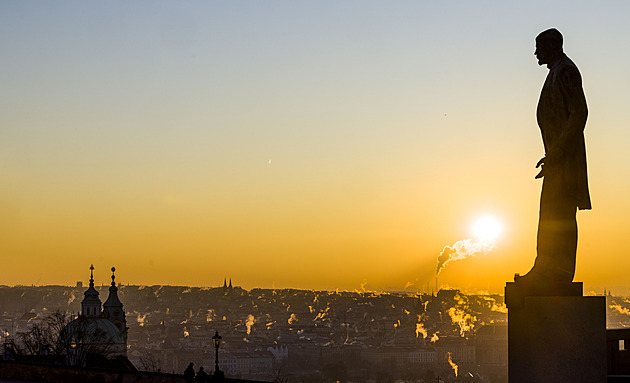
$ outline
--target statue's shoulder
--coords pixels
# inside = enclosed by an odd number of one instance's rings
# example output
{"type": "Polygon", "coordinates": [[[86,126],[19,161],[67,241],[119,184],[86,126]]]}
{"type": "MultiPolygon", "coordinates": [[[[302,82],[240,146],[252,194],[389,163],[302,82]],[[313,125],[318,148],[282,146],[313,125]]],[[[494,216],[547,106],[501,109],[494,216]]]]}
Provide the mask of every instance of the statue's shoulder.
{"type": "Polygon", "coordinates": [[[560,60],[554,68],[555,73],[554,77],[562,83],[567,84],[581,84],[582,81],[580,72],[576,65],[570,58],[565,55],[563,59],[560,60]]]}

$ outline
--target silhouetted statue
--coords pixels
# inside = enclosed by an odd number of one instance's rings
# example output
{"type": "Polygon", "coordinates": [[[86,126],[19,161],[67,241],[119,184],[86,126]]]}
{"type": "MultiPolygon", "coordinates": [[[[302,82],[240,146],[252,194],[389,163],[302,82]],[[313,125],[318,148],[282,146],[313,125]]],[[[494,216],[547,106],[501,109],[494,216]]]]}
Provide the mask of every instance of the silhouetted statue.
{"type": "Polygon", "coordinates": [[[187,383],[194,383],[195,379],[194,364],[191,362],[185,370],[184,373],[184,378],[186,382],[187,383]]]}
{"type": "Polygon", "coordinates": [[[572,282],[575,273],[577,241],[576,209],[592,209],[588,187],[585,142],[583,133],[588,115],[587,105],[578,68],[564,53],[562,48],[563,38],[560,32],[555,29],[549,29],[536,36],[536,55],[539,65],[547,64],[549,72],[542,88],[537,110],[537,120],[541,131],[545,154],[535,167],[543,166],[536,178],[544,177],[541,194],[537,242],[537,256],[534,266],[526,275],[514,278],[516,282],[551,287],[572,282]]]}

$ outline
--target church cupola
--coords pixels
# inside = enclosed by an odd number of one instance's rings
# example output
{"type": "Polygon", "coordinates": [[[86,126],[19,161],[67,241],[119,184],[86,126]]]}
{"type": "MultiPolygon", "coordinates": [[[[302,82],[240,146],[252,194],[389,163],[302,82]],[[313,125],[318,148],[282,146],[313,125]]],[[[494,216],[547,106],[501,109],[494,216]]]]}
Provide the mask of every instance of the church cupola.
{"type": "Polygon", "coordinates": [[[111,267],[112,274],[111,278],[112,280],[111,285],[109,289],[109,295],[106,301],[103,305],[103,314],[104,318],[108,319],[117,326],[119,330],[126,335],[126,319],[123,306],[117,295],[118,289],[115,283],[115,267],[111,267]]]}
{"type": "Polygon", "coordinates": [[[92,264],[90,267],[91,273],[89,287],[84,294],[84,298],[81,304],[82,312],[82,316],[87,317],[97,317],[101,315],[101,301],[99,297],[99,293],[94,287],[94,283],[93,272],[94,268],[92,264]]]}

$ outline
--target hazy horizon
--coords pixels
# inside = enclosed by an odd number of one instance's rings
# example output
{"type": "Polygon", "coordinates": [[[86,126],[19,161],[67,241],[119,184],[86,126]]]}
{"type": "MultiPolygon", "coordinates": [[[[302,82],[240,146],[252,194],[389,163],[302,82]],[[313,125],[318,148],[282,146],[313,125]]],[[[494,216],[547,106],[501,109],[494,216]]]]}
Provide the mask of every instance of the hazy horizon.
{"type": "MultiPolygon", "coordinates": [[[[297,290],[331,292],[368,293],[382,294],[380,293],[423,294],[436,294],[435,285],[422,289],[406,288],[387,287],[380,289],[372,289],[365,285],[354,288],[331,288],[315,287],[275,286],[244,286],[233,281],[233,287],[243,288],[244,290],[249,291],[256,289],[269,290],[297,290]]],[[[626,286],[592,286],[584,285],[584,295],[588,296],[608,294],[609,293],[614,296],[630,296],[630,289],[626,286]]],[[[123,281],[116,284],[123,287],[147,287],[162,286],[206,289],[219,288],[223,288],[223,281],[219,284],[205,285],[167,284],[148,284],[136,283],[132,281],[127,282],[123,281]]],[[[444,285],[440,285],[437,290],[458,290],[467,295],[504,295],[503,289],[493,290],[481,289],[444,285]]],[[[8,285],[0,283],[0,287],[61,287],[76,288],[76,283],[80,281],[75,281],[74,283],[64,284],[33,284],[29,285],[21,284],[8,285]]],[[[108,289],[112,280],[100,282],[95,280],[95,287],[99,289],[108,289]]],[[[88,288],[89,280],[82,281],[84,290],[88,288]]]]}

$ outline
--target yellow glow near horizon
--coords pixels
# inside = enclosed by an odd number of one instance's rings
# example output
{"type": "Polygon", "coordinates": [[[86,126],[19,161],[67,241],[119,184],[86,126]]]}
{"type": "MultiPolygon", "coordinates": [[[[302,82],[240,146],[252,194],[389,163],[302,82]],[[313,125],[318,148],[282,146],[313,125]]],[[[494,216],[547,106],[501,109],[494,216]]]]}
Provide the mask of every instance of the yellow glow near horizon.
{"type": "Polygon", "coordinates": [[[474,234],[478,239],[483,240],[492,241],[496,241],[502,232],[503,227],[500,221],[494,217],[490,216],[484,216],[479,218],[474,222],[473,226],[473,230],[474,234]]]}

